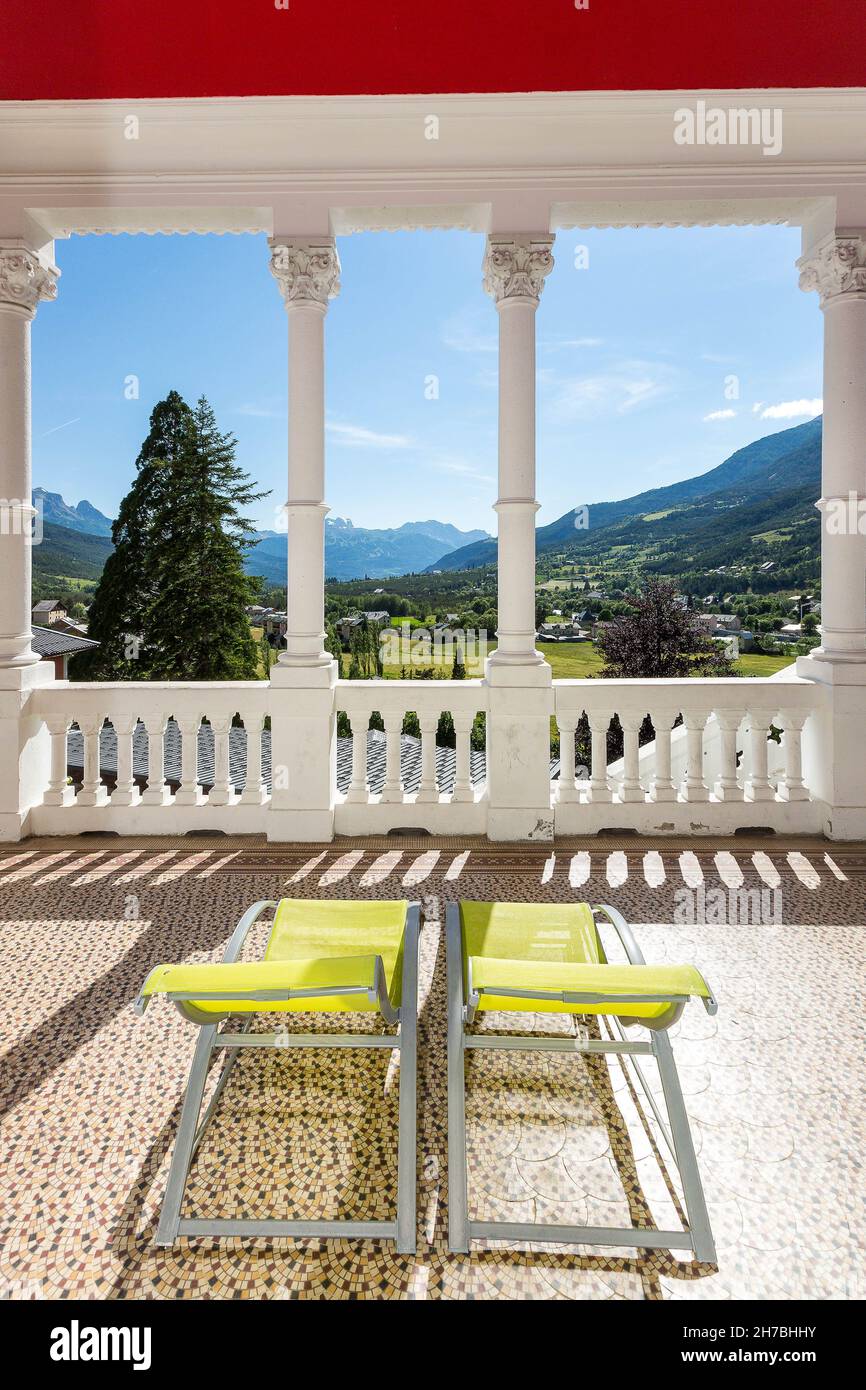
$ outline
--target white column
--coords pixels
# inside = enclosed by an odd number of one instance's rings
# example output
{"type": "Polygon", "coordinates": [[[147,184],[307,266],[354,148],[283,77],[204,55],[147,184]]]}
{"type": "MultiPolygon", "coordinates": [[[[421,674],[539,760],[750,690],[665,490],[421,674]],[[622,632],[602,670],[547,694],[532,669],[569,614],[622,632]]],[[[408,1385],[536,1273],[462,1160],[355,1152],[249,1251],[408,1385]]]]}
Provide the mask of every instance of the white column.
{"type": "Polygon", "coordinates": [[[35,664],[39,659],[31,649],[31,535],[33,518],[31,460],[31,380],[30,327],[38,302],[55,298],[57,271],[42,264],[38,257],[21,243],[0,241],[0,545],[2,549],[2,582],[0,586],[0,668],[35,664]]]}
{"type": "Polygon", "coordinates": [[[328,509],[324,499],[324,321],[330,299],[338,294],[340,265],[333,240],[303,241],[271,239],[271,271],[278,281],[288,315],[289,337],[289,421],[287,518],[288,530],[287,648],[280,654],[279,663],[289,666],[329,666],[333,658],[324,650],[324,522],[328,509]]]}
{"type": "Polygon", "coordinates": [[[134,737],[138,719],[136,715],[118,716],[112,715],[111,722],[115,732],[117,764],[115,789],[110,796],[111,804],[117,806],[137,806],[141,798],[134,779],[134,737]]]}
{"type": "Polygon", "coordinates": [[[556,716],[560,739],[560,771],[557,800],[560,804],[575,803],[581,801],[575,778],[575,734],[578,717],[576,713],[558,714],[556,716]]]}
{"type": "Polygon", "coordinates": [[[818,291],[824,316],[824,384],[822,468],[822,495],[817,505],[822,515],[822,643],[812,654],[814,660],[866,662],[866,533],[866,475],[866,230],[850,234],[835,233],[799,261],[801,289],[818,291]]]}
{"type": "Polygon", "coordinates": [[[240,799],[241,803],[247,805],[262,805],[267,801],[268,795],[262,772],[262,734],[265,716],[259,713],[247,714],[241,711],[246,738],[246,769],[244,786],[240,799]]]}
{"type": "Polygon", "coordinates": [[[100,737],[105,715],[100,714],[81,718],[78,722],[83,737],[84,749],[84,759],[82,787],[76,800],[80,806],[94,807],[108,804],[108,793],[101,777],[100,737]]]}
{"type": "Polygon", "coordinates": [[[783,709],[778,716],[783,729],[783,746],[785,757],[785,774],[777,786],[778,795],[785,801],[804,801],[810,799],[810,791],[805,785],[802,773],[802,733],[807,716],[799,711],[787,711],[783,709]]]}
{"type": "Polygon", "coordinates": [[[177,722],[181,736],[181,782],[175,794],[176,805],[195,806],[204,804],[204,794],[198,778],[198,752],[199,732],[201,725],[201,714],[179,716],[177,722]]]}
{"type": "Polygon", "coordinates": [[[346,801],[352,803],[367,803],[369,796],[367,785],[367,747],[369,723],[369,711],[353,711],[349,709],[347,713],[350,720],[352,736],[352,770],[351,783],[346,794],[346,801]]]}
{"type": "Polygon", "coordinates": [[[839,229],[809,248],[798,263],[801,288],[818,291],[824,316],[824,386],[821,511],[822,591],[821,602],[822,642],[814,652],[797,660],[797,674],[818,683],[815,710],[804,727],[802,745],[805,782],[813,799],[823,807],[822,829],[832,839],[860,839],[866,836],[866,698],[866,536],[860,533],[866,522],[866,285],[866,227],[851,230],[839,229]]]}
{"type": "Polygon", "coordinates": [[[622,803],[645,801],[645,794],[640,780],[639,757],[639,735],[643,722],[643,716],[627,715],[620,715],[620,721],[623,732],[624,753],[623,758],[623,778],[620,790],[622,803]]]}
{"type": "Polygon", "coordinates": [[[714,793],[719,801],[743,801],[744,792],[738,781],[737,772],[737,738],[742,718],[741,711],[719,709],[714,712],[719,728],[720,749],[719,758],[720,775],[715,784],[714,793]]]}
{"type": "Polygon", "coordinates": [[[214,781],[208,796],[208,803],[217,806],[233,805],[237,799],[230,777],[230,734],[232,723],[232,716],[219,716],[210,719],[214,743],[214,781]]]}
{"type": "Polygon", "coordinates": [[[404,793],[401,772],[401,753],[403,714],[391,712],[383,715],[386,737],[386,762],[385,781],[381,795],[381,802],[402,802],[404,793]]]}
{"type": "Polygon", "coordinates": [[[158,806],[167,805],[171,798],[170,789],[165,780],[164,765],[165,735],[169,716],[160,712],[152,712],[144,715],[142,720],[148,736],[148,773],[147,784],[141,798],[142,804],[158,806]]]}
{"type": "Polygon", "coordinates": [[[535,647],[535,516],[539,505],[535,497],[536,371],[535,317],[544,280],[553,267],[552,235],[489,236],[484,265],[484,288],[494,299],[499,317],[499,495],[495,507],[498,517],[498,615],[497,648],[490,661],[494,664],[539,665],[543,659],[535,647]]]}
{"type": "Polygon", "coordinates": [[[749,711],[751,771],[745,786],[746,797],[754,802],[774,800],[775,792],[768,779],[768,749],[767,745],[771,720],[769,715],[759,711],[753,712],[749,711]]]}
{"type": "Polygon", "coordinates": [[[336,711],[334,694],[338,673],[337,664],[324,647],[324,521],[328,509],[324,501],[324,320],[329,301],[339,290],[339,263],[333,238],[300,239],[277,236],[271,240],[271,270],[279,285],[289,317],[289,376],[287,646],[270,672],[272,787],[268,816],[268,837],[272,840],[331,840],[333,832],[336,791],[336,711]]]}
{"type": "Polygon", "coordinates": [[[589,718],[591,734],[591,775],[588,798],[591,803],[602,804],[612,803],[613,796],[608,775],[607,742],[611,719],[610,715],[601,715],[590,713],[589,718]]]}
{"type": "Polygon", "coordinates": [[[677,789],[671,777],[671,736],[673,723],[679,711],[656,709],[651,712],[651,717],[655,734],[655,772],[650,792],[650,800],[655,803],[668,803],[677,801],[677,789]]]}
{"type": "Polygon", "coordinates": [[[704,780],[703,751],[703,737],[707,716],[706,711],[692,712],[683,711],[683,715],[687,733],[687,750],[686,775],[681,788],[684,800],[691,802],[705,802],[709,800],[709,791],[704,780]]]}
{"type": "Polygon", "coordinates": [[[41,803],[50,781],[50,734],[42,718],[31,713],[33,689],[54,681],[53,664],[39,661],[31,647],[31,560],[33,511],[31,480],[30,327],[38,302],[55,298],[58,270],[19,238],[0,238],[0,693],[0,814],[0,840],[15,840],[28,832],[29,809],[41,803]]]}
{"type": "Polygon", "coordinates": [[[454,714],[453,719],[455,730],[455,778],[450,799],[454,802],[473,802],[475,797],[471,775],[471,735],[474,722],[474,714],[454,714]]]}
{"type": "Polygon", "coordinates": [[[438,725],[438,715],[423,714],[419,718],[421,733],[421,776],[416,798],[416,803],[438,802],[439,796],[436,773],[436,733],[438,725]]]}
{"type": "Polygon", "coordinates": [[[499,318],[499,473],[497,510],[498,522],[498,609],[497,650],[487,659],[485,675],[489,688],[487,723],[488,833],[492,839],[549,839],[554,836],[550,769],[550,717],[554,710],[550,667],[535,647],[535,518],[537,510],[535,468],[535,409],[536,387],[535,317],[544,280],[553,267],[552,237],[546,233],[492,233],[488,238],[484,266],[484,287],[495,302],[499,318]]]}
{"type": "Polygon", "coordinates": [[[46,719],[51,739],[51,765],[50,782],[43,799],[43,804],[51,806],[64,806],[71,805],[75,798],[72,786],[67,783],[67,737],[72,718],[68,715],[50,716],[46,719]]]}

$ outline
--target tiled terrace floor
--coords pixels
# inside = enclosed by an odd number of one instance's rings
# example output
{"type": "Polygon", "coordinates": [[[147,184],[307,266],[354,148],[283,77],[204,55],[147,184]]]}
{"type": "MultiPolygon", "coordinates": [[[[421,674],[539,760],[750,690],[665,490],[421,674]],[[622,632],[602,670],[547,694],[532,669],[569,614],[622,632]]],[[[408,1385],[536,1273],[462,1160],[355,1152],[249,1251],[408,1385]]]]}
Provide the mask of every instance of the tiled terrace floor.
{"type": "MultiPolygon", "coordinates": [[[[866,1296],[864,1189],[864,923],[866,919],[866,847],[765,839],[712,842],[574,841],[548,848],[440,840],[354,841],[325,846],[269,846],[257,840],[78,840],[7,845],[0,854],[3,1008],[2,1285],[14,1297],[303,1297],[669,1299],[866,1296]],[[609,900],[629,918],[648,959],[696,960],[721,1000],[717,1019],[690,1003],[673,1040],[719,1250],[718,1270],[659,1253],[493,1247],[463,1258],[447,1254],[443,903],[458,896],[542,901],[609,900]],[[419,1249],[414,1259],[367,1242],[184,1242],[168,1253],[150,1245],[196,1030],[162,1002],[137,1021],[131,1005],[148,967],[162,959],[217,957],[241,912],[253,899],[283,895],[421,897],[426,919],[422,934],[419,1132],[419,1249]],[[778,889],[781,924],[672,925],[678,892],[701,885],[778,889]]],[[[195,1166],[187,1214],[390,1216],[395,1194],[396,1073],[387,1053],[335,1053],[244,1053],[195,1166]]],[[[487,1053],[469,1061],[471,1200],[476,1215],[618,1224],[650,1211],[659,1222],[675,1220],[676,1203],[620,1067],[600,1059],[487,1053]]]]}

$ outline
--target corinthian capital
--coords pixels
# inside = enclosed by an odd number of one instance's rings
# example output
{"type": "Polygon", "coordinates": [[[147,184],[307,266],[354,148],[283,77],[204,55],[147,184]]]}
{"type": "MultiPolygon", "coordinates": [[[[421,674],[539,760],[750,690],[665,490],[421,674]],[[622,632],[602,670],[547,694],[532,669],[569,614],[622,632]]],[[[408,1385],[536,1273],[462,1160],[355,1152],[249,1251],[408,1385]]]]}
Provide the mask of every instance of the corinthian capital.
{"type": "Polygon", "coordinates": [[[797,265],[800,271],[799,285],[804,291],[818,290],[822,307],[839,296],[850,294],[866,295],[866,233],[852,233],[831,235],[812,252],[798,260],[797,265]]]}
{"type": "Polygon", "coordinates": [[[283,241],[275,239],[270,240],[271,254],[270,269],[277,281],[286,306],[303,301],[318,303],[326,309],[329,300],[339,293],[340,264],[333,239],[323,238],[313,241],[283,241]]]}
{"type": "Polygon", "coordinates": [[[51,300],[56,297],[59,272],[56,268],[46,268],[35,254],[25,247],[14,243],[0,243],[0,308],[14,305],[32,316],[40,300],[51,300]]]}
{"type": "Polygon", "coordinates": [[[545,278],[553,267],[554,261],[551,249],[554,239],[552,235],[509,234],[488,236],[483,266],[483,283],[485,291],[492,296],[497,305],[506,300],[517,298],[529,299],[537,303],[542,291],[545,278]]]}

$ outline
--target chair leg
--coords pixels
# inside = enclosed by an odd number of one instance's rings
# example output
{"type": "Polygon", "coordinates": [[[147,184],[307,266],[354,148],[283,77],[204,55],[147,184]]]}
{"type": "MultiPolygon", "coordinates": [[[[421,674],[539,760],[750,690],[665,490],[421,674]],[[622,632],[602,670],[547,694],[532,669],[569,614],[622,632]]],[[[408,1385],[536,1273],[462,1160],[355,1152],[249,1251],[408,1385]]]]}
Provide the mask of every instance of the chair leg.
{"type": "Polygon", "coordinates": [[[687,1114],[670,1041],[666,1033],[660,1032],[653,1035],[653,1049],[657,1060],[669,1118],[676,1159],[683,1185],[684,1196],[695,1257],[700,1262],[716,1263],[716,1252],[687,1114]]]}
{"type": "Polygon", "coordinates": [[[185,1095],[155,1242],[157,1246],[171,1247],[177,1238],[182,1203],[197,1130],[198,1121],[217,1025],[205,1025],[200,1030],[185,1095]]]}
{"type": "Polygon", "coordinates": [[[406,927],[401,995],[399,1083],[398,1164],[397,1224],[396,1251],[402,1254],[413,1254],[416,1249],[417,1127],[417,1017],[418,993],[419,908],[414,903],[409,910],[406,927]]]}
{"type": "Polygon", "coordinates": [[[448,904],[446,910],[447,979],[448,1005],[448,1168],[449,1218],[449,1247],[452,1252],[468,1253],[470,1248],[465,1111],[465,1064],[463,1040],[464,1021],[463,1006],[463,973],[460,910],[458,904],[448,904]]]}

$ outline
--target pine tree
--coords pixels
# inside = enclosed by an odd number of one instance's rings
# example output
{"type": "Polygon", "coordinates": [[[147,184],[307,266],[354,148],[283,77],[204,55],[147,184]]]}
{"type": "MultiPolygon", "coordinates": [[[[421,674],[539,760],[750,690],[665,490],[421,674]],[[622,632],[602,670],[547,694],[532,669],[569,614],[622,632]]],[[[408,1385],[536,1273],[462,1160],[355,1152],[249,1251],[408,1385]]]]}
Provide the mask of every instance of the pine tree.
{"type": "Polygon", "coordinates": [[[253,594],[242,564],[254,525],[241,514],[243,509],[266,494],[255,491],[248,477],[235,462],[236,439],[218,430],[213,410],[202,396],[187,423],[183,446],[173,472],[174,485],[155,513],[157,585],[146,632],[152,678],[171,680],[240,680],[257,678],[257,653],[245,609],[253,594]]]}
{"type": "Polygon", "coordinates": [[[82,674],[95,679],[189,680],[256,679],[258,654],[244,608],[255,596],[242,566],[253,525],[241,514],[244,508],[264,495],[254,490],[247,475],[234,462],[236,439],[218,431],[213,411],[203,397],[193,411],[174,391],[152,413],[150,432],[137,461],[137,478],[123,502],[112,533],[115,549],[106,566],[91,609],[89,632],[101,643],[82,674]]]}
{"type": "Polygon", "coordinates": [[[150,430],[136,461],[137,478],[122,502],[111,534],[114,548],[105,565],[89,612],[88,635],[101,646],[75,658],[74,673],[77,679],[130,680],[150,678],[146,631],[157,590],[155,556],[158,540],[155,530],[155,516],[173,490],[173,471],[184,446],[191,413],[190,408],[174,390],[154,408],[150,418],[150,430]]]}

